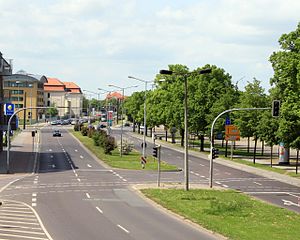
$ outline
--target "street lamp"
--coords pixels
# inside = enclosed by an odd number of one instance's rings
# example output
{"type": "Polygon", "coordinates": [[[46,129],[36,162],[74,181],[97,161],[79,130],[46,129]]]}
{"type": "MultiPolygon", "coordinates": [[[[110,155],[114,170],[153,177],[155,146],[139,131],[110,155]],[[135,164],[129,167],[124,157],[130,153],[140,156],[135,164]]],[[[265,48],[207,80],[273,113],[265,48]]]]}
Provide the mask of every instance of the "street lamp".
{"type": "MultiPolygon", "coordinates": [[[[121,147],[120,154],[121,158],[123,154],[122,155],[123,149],[123,112],[124,106],[123,108],[124,96],[124,90],[127,89],[135,87],[138,87],[138,85],[134,85],[129,87],[121,87],[111,84],[107,85],[110,87],[114,87],[122,90],[122,94],[123,98],[122,105],[121,120],[121,147]]],[[[145,132],[145,129],[144,130],[145,132]]]]}
{"type": "MultiPolygon", "coordinates": [[[[145,157],[146,140],[146,104],[147,88],[147,84],[155,81],[149,81],[138,78],[132,76],[128,76],[128,78],[134,79],[139,81],[145,83],[145,87],[144,102],[144,124],[143,141],[142,149],[143,158],[145,159],[146,155],[145,157]]],[[[160,79],[162,80],[158,80],[161,81],[165,81],[164,79],[160,79]]]]}
{"type": "MultiPolygon", "coordinates": [[[[184,118],[185,132],[184,159],[184,165],[185,185],[185,190],[189,191],[189,175],[188,156],[188,103],[188,96],[187,94],[188,90],[187,81],[187,77],[193,73],[191,72],[185,73],[175,72],[168,70],[160,70],[159,74],[172,75],[173,73],[175,74],[184,76],[184,97],[185,95],[184,102],[184,118]]],[[[203,70],[197,71],[198,74],[204,74],[211,73],[212,70],[210,69],[205,69],[203,70]]]]}
{"type": "MultiPolygon", "coordinates": [[[[109,115],[108,111],[109,111],[108,101],[106,97],[106,122],[107,126],[108,134],[110,134],[110,128],[109,115]]],[[[108,93],[110,94],[111,92],[110,90],[102,89],[103,88],[98,88],[98,90],[103,91],[105,91],[101,94],[108,93]]]]}

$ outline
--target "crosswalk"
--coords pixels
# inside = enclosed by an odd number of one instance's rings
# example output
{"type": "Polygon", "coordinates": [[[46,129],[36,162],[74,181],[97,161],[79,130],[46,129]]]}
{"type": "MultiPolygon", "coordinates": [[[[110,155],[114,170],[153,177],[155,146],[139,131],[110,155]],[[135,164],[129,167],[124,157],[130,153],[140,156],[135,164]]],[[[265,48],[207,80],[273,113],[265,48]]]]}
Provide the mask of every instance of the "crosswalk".
{"type": "Polygon", "coordinates": [[[22,240],[26,239],[39,240],[53,240],[49,234],[44,227],[40,219],[32,207],[24,203],[16,201],[10,200],[2,200],[2,204],[0,207],[0,240],[22,240]]]}

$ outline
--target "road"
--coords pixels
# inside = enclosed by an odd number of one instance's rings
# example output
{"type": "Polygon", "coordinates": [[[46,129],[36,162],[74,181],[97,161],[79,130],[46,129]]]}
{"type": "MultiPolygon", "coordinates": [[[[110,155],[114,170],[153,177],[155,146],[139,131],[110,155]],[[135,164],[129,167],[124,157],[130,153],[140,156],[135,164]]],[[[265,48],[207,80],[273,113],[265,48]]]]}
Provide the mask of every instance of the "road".
{"type": "MultiPolygon", "coordinates": [[[[61,126],[62,137],[52,137],[52,127],[42,128],[40,153],[36,173],[23,177],[7,186],[0,194],[4,204],[1,208],[0,217],[0,239],[62,239],[66,240],[99,239],[168,239],[173,240],[180,239],[219,239],[215,235],[199,229],[161,211],[141,198],[129,187],[132,183],[143,182],[151,182],[155,176],[154,172],[144,174],[145,171],[135,171],[116,170],[104,167],[91,155],[61,126]]],[[[174,178],[174,174],[169,177],[174,178]]]]}
{"type": "MultiPolygon", "coordinates": [[[[300,212],[300,187],[289,184],[270,178],[264,177],[251,173],[215,163],[213,175],[214,177],[214,186],[219,186],[230,189],[234,189],[243,192],[281,207],[289,209],[296,212],[300,212]]],[[[209,162],[207,157],[189,155],[189,163],[190,183],[200,183],[208,185],[209,177],[209,162]]],[[[178,150],[168,147],[168,145],[164,145],[161,150],[162,160],[178,166],[183,169],[184,158],[182,150],[178,150]]],[[[128,129],[124,131],[124,136],[135,143],[135,148],[141,151],[142,136],[134,135],[128,129]]],[[[184,180],[183,172],[181,173],[162,173],[162,181],[178,181],[183,182],[184,180]]],[[[148,142],[147,146],[147,154],[151,156],[152,152],[153,143],[148,142]]],[[[115,131],[115,136],[119,136],[120,132],[117,128],[115,131]]]]}

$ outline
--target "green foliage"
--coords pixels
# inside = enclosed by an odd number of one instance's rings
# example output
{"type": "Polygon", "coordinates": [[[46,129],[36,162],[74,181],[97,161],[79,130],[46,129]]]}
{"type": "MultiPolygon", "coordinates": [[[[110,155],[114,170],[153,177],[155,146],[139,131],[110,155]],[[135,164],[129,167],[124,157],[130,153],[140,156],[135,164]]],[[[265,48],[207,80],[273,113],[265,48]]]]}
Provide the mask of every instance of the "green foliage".
{"type": "MultiPolygon", "coordinates": [[[[132,142],[127,139],[123,139],[122,144],[122,154],[127,155],[131,152],[132,152],[134,146],[133,142],[132,142]]],[[[122,142],[118,141],[117,146],[119,151],[121,151],[121,143],[122,142]]]]}
{"type": "Polygon", "coordinates": [[[111,153],[115,148],[116,146],[114,137],[110,136],[107,136],[104,141],[103,146],[105,155],[106,154],[111,154],[111,153]]]}
{"type": "Polygon", "coordinates": [[[50,108],[47,109],[46,114],[49,116],[54,117],[58,115],[58,110],[55,105],[55,103],[52,103],[50,107],[50,108]]]}
{"type": "MultiPolygon", "coordinates": [[[[260,85],[260,81],[254,78],[253,83],[250,82],[246,85],[245,90],[240,96],[240,101],[239,108],[260,108],[268,106],[267,96],[264,90],[260,85]]],[[[238,126],[242,137],[252,137],[257,138],[259,134],[258,130],[259,122],[263,115],[263,111],[240,111],[233,114],[237,117],[236,118],[235,122],[238,126]]]]}
{"type": "Polygon", "coordinates": [[[96,131],[94,130],[91,137],[92,137],[93,141],[95,146],[99,146],[103,148],[105,154],[111,154],[111,150],[112,152],[114,150],[116,146],[115,143],[115,139],[111,136],[107,135],[107,133],[103,130],[98,130],[96,131]]]}
{"type": "Polygon", "coordinates": [[[89,124],[88,129],[87,136],[90,138],[92,138],[92,136],[95,131],[95,130],[94,126],[90,125],[89,124]]]}
{"type": "Polygon", "coordinates": [[[83,136],[87,136],[88,132],[88,128],[84,126],[81,128],[81,133],[83,136]]]}
{"type": "Polygon", "coordinates": [[[272,54],[270,58],[274,71],[274,75],[270,83],[274,86],[271,92],[274,99],[281,100],[281,106],[279,124],[278,135],[279,139],[287,145],[290,145],[299,148],[300,136],[300,112],[299,108],[300,102],[300,34],[300,22],[295,30],[287,34],[284,34],[280,37],[279,42],[281,50],[272,54]]]}

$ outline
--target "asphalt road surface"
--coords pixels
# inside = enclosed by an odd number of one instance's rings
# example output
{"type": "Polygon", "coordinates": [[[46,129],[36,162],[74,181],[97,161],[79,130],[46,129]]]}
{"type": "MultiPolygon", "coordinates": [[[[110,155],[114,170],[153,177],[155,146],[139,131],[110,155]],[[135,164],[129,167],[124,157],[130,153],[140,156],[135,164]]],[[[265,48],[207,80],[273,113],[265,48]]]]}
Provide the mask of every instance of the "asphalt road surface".
{"type": "MultiPolygon", "coordinates": [[[[220,164],[214,163],[214,170],[213,175],[214,177],[213,186],[220,186],[225,188],[238,190],[281,207],[287,208],[296,212],[300,212],[300,188],[274,179],[264,177],[250,173],[226,166],[220,164]]],[[[190,183],[200,183],[208,185],[209,177],[209,162],[207,158],[189,155],[189,169],[190,183]]],[[[174,164],[183,169],[184,157],[183,152],[166,147],[162,147],[161,154],[163,160],[169,163],[174,164]]],[[[184,182],[184,178],[183,173],[162,173],[162,181],[175,181],[184,182]]],[[[133,135],[128,129],[124,131],[124,136],[135,143],[135,148],[141,151],[142,136],[133,135]]],[[[153,143],[148,141],[146,153],[151,156],[153,143]]],[[[120,136],[120,130],[115,128],[114,133],[116,137],[120,136]]],[[[132,175],[128,176],[124,176],[129,179],[132,175]]],[[[140,181],[147,180],[142,178],[140,181]]]]}
{"type": "MultiPolygon", "coordinates": [[[[138,196],[128,185],[135,183],[144,183],[157,181],[155,172],[115,170],[103,167],[61,126],[62,137],[52,137],[52,127],[47,127],[42,130],[41,146],[38,165],[38,169],[36,173],[13,182],[0,193],[4,203],[0,213],[0,239],[52,239],[63,240],[124,239],[167,239],[173,240],[192,239],[219,239],[215,235],[199,229],[161,211],[138,196]]],[[[181,173],[167,173],[164,177],[172,181],[181,179],[181,173]]]]}

